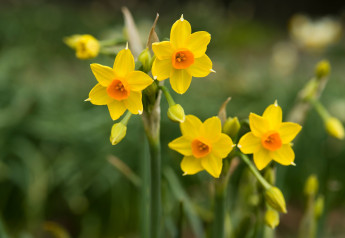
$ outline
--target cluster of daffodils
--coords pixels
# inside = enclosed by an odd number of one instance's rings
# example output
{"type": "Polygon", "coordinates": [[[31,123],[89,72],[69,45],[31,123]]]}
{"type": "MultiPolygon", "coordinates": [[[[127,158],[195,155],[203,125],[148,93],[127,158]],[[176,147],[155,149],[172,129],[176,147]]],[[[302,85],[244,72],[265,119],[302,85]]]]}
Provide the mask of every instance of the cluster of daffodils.
{"type": "MultiPolygon", "coordinates": [[[[190,86],[193,77],[204,77],[213,72],[211,59],[205,54],[212,35],[205,31],[192,32],[190,23],[182,17],[171,26],[170,41],[155,42],[151,45],[155,56],[152,65],[152,73],[153,79],[147,74],[141,71],[135,70],[135,60],[128,46],[117,54],[112,68],[98,64],[91,64],[91,69],[98,83],[92,89],[87,100],[96,105],[107,105],[112,120],[118,120],[127,110],[129,111],[121,121],[113,126],[110,140],[112,144],[116,144],[124,138],[126,133],[128,120],[132,114],[143,114],[143,90],[152,85],[169,78],[172,89],[179,94],[185,93],[190,86]]],[[[192,175],[204,170],[217,179],[220,175],[222,170],[222,160],[227,157],[235,146],[230,136],[235,137],[234,133],[221,133],[228,130],[229,124],[222,125],[218,117],[209,118],[203,123],[196,117],[192,115],[185,116],[182,106],[175,103],[166,87],[160,87],[168,100],[170,106],[167,114],[172,120],[180,123],[182,136],[169,143],[170,148],[180,153],[184,156],[181,163],[181,168],[185,175],[192,175]]],[[[252,113],[248,116],[251,131],[242,136],[237,146],[243,154],[253,154],[254,162],[257,168],[262,170],[273,160],[283,165],[294,165],[295,154],[291,146],[291,142],[301,129],[300,125],[290,122],[282,122],[282,111],[276,102],[266,109],[262,116],[252,113]]],[[[97,56],[99,49],[99,43],[95,38],[89,35],[76,35],[64,39],[68,45],[76,49],[77,57],[85,59],[97,56]]],[[[236,117],[236,134],[239,130],[239,123],[236,117]]]]}
{"type": "MultiPolygon", "coordinates": [[[[283,112],[277,101],[267,107],[262,116],[253,113],[249,115],[249,131],[243,126],[248,119],[240,120],[236,117],[222,118],[215,116],[207,119],[203,122],[194,115],[185,115],[183,107],[175,102],[167,87],[163,86],[161,82],[168,79],[173,90],[179,94],[183,94],[189,89],[193,77],[206,77],[213,71],[212,62],[206,54],[207,47],[212,37],[207,31],[192,32],[190,23],[182,17],[173,24],[170,34],[170,41],[155,42],[150,44],[148,49],[144,50],[138,59],[139,67],[128,45],[117,54],[112,68],[95,63],[91,64],[91,69],[98,83],[91,90],[86,100],[95,105],[107,105],[112,120],[117,120],[123,116],[120,122],[114,124],[111,131],[110,141],[114,145],[120,142],[126,135],[128,122],[132,114],[150,114],[155,106],[161,91],[170,105],[167,114],[172,121],[180,123],[181,136],[169,143],[168,147],[183,155],[180,165],[184,175],[193,175],[200,172],[205,171],[215,178],[220,178],[224,172],[223,160],[241,157],[265,189],[265,197],[268,208],[266,215],[266,221],[273,229],[279,222],[279,212],[286,213],[285,200],[279,189],[266,181],[258,170],[271,169],[270,162],[274,161],[285,166],[294,165],[295,154],[292,148],[292,141],[302,128],[299,124],[291,122],[283,122],[283,112]],[[254,166],[246,154],[253,154],[254,166]],[[150,53],[151,48],[154,56],[150,53]]],[[[87,35],[77,35],[65,39],[66,44],[76,50],[77,58],[86,59],[96,57],[100,51],[100,43],[94,37],[87,35]]],[[[326,126],[331,133],[340,132],[333,119],[329,119],[326,126]]],[[[152,127],[159,128],[158,121],[149,116],[153,120],[148,124],[152,127]]],[[[343,133],[338,137],[345,137],[343,133]]]]}

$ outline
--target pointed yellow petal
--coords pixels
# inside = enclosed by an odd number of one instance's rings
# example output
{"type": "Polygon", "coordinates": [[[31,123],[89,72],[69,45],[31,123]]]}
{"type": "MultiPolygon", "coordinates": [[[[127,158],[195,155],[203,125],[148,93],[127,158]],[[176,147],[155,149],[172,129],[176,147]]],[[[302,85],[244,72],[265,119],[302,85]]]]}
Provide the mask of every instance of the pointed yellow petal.
{"type": "Polygon", "coordinates": [[[242,136],[238,143],[237,147],[245,154],[251,154],[257,152],[261,147],[261,140],[260,138],[255,136],[252,132],[249,132],[242,136]]]}
{"type": "Polygon", "coordinates": [[[152,84],[153,80],[152,78],[143,72],[139,71],[134,71],[130,73],[129,73],[126,79],[129,85],[130,90],[133,91],[141,91],[143,90],[151,84],[152,84]]]}
{"type": "Polygon", "coordinates": [[[279,149],[275,151],[272,151],[270,152],[272,159],[279,163],[283,165],[291,165],[295,158],[295,155],[293,150],[289,144],[285,144],[279,149]]]}
{"type": "Polygon", "coordinates": [[[205,169],[201,166],[201,160],[196,158],[192,156],[187,156],[185,157],[184,157],[180,164],[181,166],[182,171],[184,171],[185,175],[192,175],[197,173],[205,169]]]}
{"type": "Polygon", "coordinates": [[[211,39],[211,35],[208,32],[204,31],[199,31],[190,35],[187,40],[187,48],[191,50],[192,51],[195,58],[198,58],[204,55],[206,51],[208,45],[211,39]]]}
{"type": "Polygon", "coordinates": [[[271,131],[272,130],[277,130],[282,122],[282,111],[281,107],[278,104],[274,103],[276,104],[272,104],[266,108],[263,114],[263,118],[264,118],[269,122],[271,131]]]}
{"type": "Polygon", "coordinates": [[[190,156],[192,155],[191,140],[184,136],[182,136],[174,140],[168,144],[169,148],[170,148],[176,151],[185,156],[190,156]]]}
{"type": "Polygon", "coordinates": [[[206,77],[207,75],[211,73],[212,67],[212,62],[209,57],[205,54],[199,58],[195,58],[194,62],[191,66],[186,69],[193,77],[206,77]]]}
{"type": "Polygon", "coordinates": [[[182,94],[186,92],[189,87],[191,83],[192,77],[188,72],[187,70],[181,69],[172,69],[170,76],[170,82],[171,86],[176,93],[182,94]]]}
{"type": "Polygon", "coordinates": [[[172,70],[172,66],[171,59],[161,60],[160,60],[156,58],[153,63],[152,68],[152,73],[153,77],[159,81],[165,80],[165,79],[169,78],[172,70]]]}
{"type": "Polygon", "coordinates": [[[117,120],[120,116],[124,115],[123,114],[126,110],[126,108],[123,102],[121,101],[113,100],[111,103],[107,104],[112,120],[117,120]]]}
{"type": "Polygon", "coordinates": [[[107,87],[113,80],[115,78],[115,74],[112,68],[98,64],[95,63],[90,65],[92,71],[97,80],[102,86],[107,87]]]}
{"type": "Polygon", "coordinates": [[[215,156],[216,156],[223,159],[224,158],[231,152],[234,146],[232,141],[230,137],[227,135],[223,133],[222,133],[217,141],[212,144],[212,149],[211,153],[215,154],[215,156]]]}
{"type": "Polygon", "coordinates": [[[254,113],[250,113],[249,118],[250,128],[252,132],[255,136],[260,137],[269,130],[269,122],[264,118],[254,113]]]}
{"type": "Polygon", "coordinates": [[[254,160],[254,162],[256,166],[259,170],[261,170],[267,166],[272,159],[268,150],[262,148],[255,152],[253,156],[254,160]]]}
{"type": "Polygon", "coordinates": [[[300,131],[302,128],[299,124],[290,122],[283,122],[278,130],[278,132],[282,141],[283,144],[286,144],[291,142],[296,136],[300,131]]]}
{"type": "Polygon", "coordinates": [[[109,96],[107,92],[107,88],[98,83],[98,84],[93,87],[89,94],[89,98],[91,103],[95,105],[105,105],[111,102],[113,99],[110,97],[109,96]]]}
{"type": "Polygon", "coordinates": [[[134,57],[129,49],[122,49],[117,55],[114,62],[113,69],[115,72],[116,76],[121,77],[126,77],[127,74],[133,71],[134,71],[135,67],[134,57]]]}
{"type": "Polygon", "coordinates": [[[152,49],[157,58],[161,60],[167,59],[171,60],[173,52],[173,50],[170,42],[168,41],[164,41],[160,42],[157,42],[152,44],[152,49]]]}
{"type": "Polygon", "coordinates": [[[170,41],[174,49],[182,48],[185,48],[187,39],[191,34],[191,27],[190,23],[182,18],[181,18],[174,23],[171,29],[170,37],[170,41]]]}
{"type": "Polygon", "coordinates": [[[127,99],[123,100],[125,106],[131,113],[136,114],[141,114],[143,110],[142,98],[142,94],[141,92],[137,92],[131,91],[129,96],[127,99]]]}
{"type": "Polygon", "coordinates": [[[218,157],[217,157],[211,153],[210,154],[206,156],[207,157],[201,159],[201,164],[204,169],[214,177],[217,178],[219,178],[222,168],[222,159],[218,157]]]}
{"type": "Polygon", "coordinates": [[[188,139],[193,140],[198,137],[200,136],[200,131],[202,127],[202,122],[196,117],[192,115],[187,115],[184,122],[180,124],[181,131],[183,136],[186,136],[188,139]]]}
{"type": "Polygon", "coordinates": [[[218,117],[214,116],[206,120],[203,124],[202,136],[204,136],[207,140],[211,142],[211,143],[217,141],[219,138],[220,137],[222,128],[220,119],[218,117]]]}

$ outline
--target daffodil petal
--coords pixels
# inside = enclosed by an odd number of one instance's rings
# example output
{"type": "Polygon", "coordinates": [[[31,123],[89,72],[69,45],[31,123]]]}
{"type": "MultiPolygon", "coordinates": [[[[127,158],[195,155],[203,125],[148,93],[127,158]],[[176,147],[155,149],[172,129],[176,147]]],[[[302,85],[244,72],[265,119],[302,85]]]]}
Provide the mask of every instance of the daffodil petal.
{"type": "Polygon", "coordinates": [[[194,62],[191,66],[186,69],[193,77],[205,77],[211,72],[212,66],[212,62],[209,57],[205,54],[199,58],[195,58],[194,62]]]}
{"type": "Polygon", "coordinates": [[[98,84],[93,87],[89,94],[90,102],[95,105],[105,105],[111,102],[113,99],[110,97],[109,96],[107,92],[107,88],[98,83],[98,84]]]}
{"type": "Polygon", "coordinates": [[[227,135],[223,133],[219,136],[218,141],[217,141],[212,144],[212,152],[210,152],[216,155],[214,156],[216,156],[223,159],[224,158],[232,151],[233,147],[233,143],[230,137],[227,135]]]}
{"type": "Polygon", "coordinates": [[[117,55],[113,66],[113,70],[114,70],[117,77],[126,77],[127,74],[133,71],[134,71],[135,67],[134,57],[129,49],[122,49],[117,55]]]}
{"type": "Polygon", "coordinates": [[[200,131],[202,127],[202,122],[196,117],[192,115],[188,115],[185,117],[185,121],[182,123],[180,123],[180,128],[183,136],[185,136],[191,140],[193,140],[198,137],[200,136],[200,131]]]}
{"type": "Polygon", "coordinates": [[[245,154],[251,154],[257,152],[261,147],[261,140],[260,138],[255,136],[252,132],[249,132],[242,136],[238,143],[237,147],[245,154]]]}
{"type": "Polygon", "coordinates": [[[127,99],[123,100],[125,105],[131,113],[136,114],[141,114],[143,110],[142,98],[142,94],[141,92],[137,92],[131,91],[129,96],[127,99]]]}
{"type": "Polygon", "coordinates": [[[205,138],[207,138],[208,141],[213,142],[218,140],[221,134],[221,132],[222,128],[220,119],[218,117],[214,116],[215,117],[208,118],[203,124],[203,128],[202,133],[205,138]]]}
{"type": "Polygon", "coordinates": [[[192,156],[185,156],[182,160],[180,165],[182,170],[185,174],[186,175],[192,175],[197,173],[203,170],[205,170],[204,169],[201,164],[201,160],[196,158],[192,156]]]}
{"type": "Polygon", "coordinates": [[[198,58],[204,55],[207,49],[207,45],[208,45],[211,39],[211,35],[207,32],[205,31],[199,31],[190,35],[187,40],[187,48],[191,50],[192,51],[195,58],[198,58]]]}
{"type": "Polygon", "coordinates": [[[185,156],[190,156],[192,155],[191,140],[184,136],[182,136],[174,140],[168,144],[169,148],[170,148],[176,151],[185,156]]]}
{"type": "Polygon", "coordinates": [[[302,128],[299,124],[290,122],[283,122],[278,130],[278,132],[282,141],[283,144],[286,144],[291,142],[296,136],[300,131],[302,128]]]}
{"type": "Polygon", "coordinates": [[[186,43],[187,39],[191,34],[191,27],[190,23],[182,18],[181,18],[174,23],[171,29],[170,37],[170,41],[174,49],[182,48],[185,48],[186,43]]]}
{"type": "Polygon", "coordinates": [[[285,144],[279,149],[275,151],[271,151],[270,154],[271,154],[271,158],[277,162],[283,165],[291,165],[295,158],[295,155],[293,150],[289,144],[285,144]]]}
{"type": "Polygon", "coordinates": [[[171,86],[176,93],[182,94],[186,92],[189,87],[191,83],[192,77],[188,72],[187,70],[181,69],[172,69],[170,76],[170,82],[171,86]]]}
{"type": "Polygon", "coordinates": [[[129,85],[131,91],[141,91],[143,90],[151,84],[152,84],[153,80],[152,78],[143,72],[139,71],[134,71],[130,73],[129,73],[126,78],[129,85]]]}
{"type": "Polygon", "coordinates": [[[126,107],[122,101],[113,100],[111,103],[107,104],[112,120],[116,120],[121,116],[123,115],[126,110],[126,107]]]}
{"type": "Polygon", "coordinates": [[[211,153],[205,157],[201,159],[201,164],[204,169],[214,177],[217,178],[219,178],[222,168],[222,158],[217,157],[211,153]]]}
{"type": "Polygon", "coordinates": [[[255,136],[260,137],[269,130],[269,122],[264,118],[254,113],[250,113],[249,118],[250,129],[255,136]]]}
{"type": "Polygon", "coordinates": [[[267,166],[272,159],[270,155],[270,151],[262,148],[255,152],[253,156],[254,162],[256,166],[259,170],[261,170],[267,166]]]}
{"type": "Polygon", "coordinates": [[[173,50],[170,42],[168,41],[164,41],[160,42],[156,42],[152,44],[152,49],[157,58],[161,60],[168,59],[172,60],[171,59],[173,52],[173,50]]]}
{"type": "Polygon", "coordinates": [[[106,87],[112,82],[115,77],[115,74],[112,68],[98,64],[95,63],[90,65],[92,71],[94,75],[97,80],[102,86],[106,87]]]}
{"type": "Polygon", "coordinates": [[[271,131],[272,130],[275,130],[279,128],[279,127],[282,122],[282,111],[281,107],[277,104],[272,104],[266,108],[263,114],[263,118],[265,118],[269,122],[271,131]]]}
{"type": "Polygon", "coordinates": [[[172,70],[172,66],[171,59],[160,60],[156,58],[153,63],[152,68],[152,74],[154,78],[155,78],[159,81],[165,80],[165,79],[169,78],[172,70]]]}

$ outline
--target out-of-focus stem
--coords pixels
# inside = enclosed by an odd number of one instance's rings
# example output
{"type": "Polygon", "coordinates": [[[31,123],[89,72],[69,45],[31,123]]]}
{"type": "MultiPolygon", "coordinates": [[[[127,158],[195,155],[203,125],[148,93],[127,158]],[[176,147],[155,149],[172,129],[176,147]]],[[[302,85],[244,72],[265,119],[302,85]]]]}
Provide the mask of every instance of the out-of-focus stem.
{"type": "Polygon", "coordinates": [[[250,170],[253,174],[258,180],[265,189],[267,189],[271,187],[271,186],[263,177],[259,172],[254,166],[249,159],[248,156],[244,155],[245,154],[240,153],[240,156],[242,160],[246,163],[250,170]]]}

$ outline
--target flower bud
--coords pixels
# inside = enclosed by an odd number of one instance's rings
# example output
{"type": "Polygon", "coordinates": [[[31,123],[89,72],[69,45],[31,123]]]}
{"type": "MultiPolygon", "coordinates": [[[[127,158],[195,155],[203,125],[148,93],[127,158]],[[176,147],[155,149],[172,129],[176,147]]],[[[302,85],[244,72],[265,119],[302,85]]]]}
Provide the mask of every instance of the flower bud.
{"type": "Polygon", "coordinates": [[[342,124],[340,120],[334,117],[330,117],[325,121],[325,125],[327,133],[332,136],[336,138],[341,140],[344,139],[345,134],[343,125],[342,124]]]}
{"type": "Polygon", "coordinates": [[[100,48],[100,44],[98,40],[92,36],[87,34],[83,35],[73,35],[64,39],[64,42],[70,47],[76,50],[76,57],[80,59],[88,59],[96,57],[98,55],[100,48]]]}
{"type": "Polygon", "coordinates": [[[141,63],[143,67],[144,72],[148,72],[150,71],[152,66],[152,62],[151,57],[152,59],[150,52],[148,48],[147,48],[143,50],[138,57],[138,59],[141,63]]]}
{"type": "Polygon", "coordinates": [[[231,118],[233,117],[228,117],[223,126],[223,133],[227,134],[228,135],[233,139],[237,134],[240,129],[240,125],[239,121],[237,117],[231,118]]]}
{"type": "Polygon", "coordinates": [[[265,191],[265,198],[267,203],[274,209],[279,212],[283,213],[287,213],[285,201],[284,197],[282,193],[279,188],[271,186],[273,187],[271,187],[265,191]]]}
{"type": "Polygon", "coordinates": [[[273,229],[277,226],[279,225],[279,213],[275,210],[272,209],[268,209],[265,214],[265,221],[266,225],[273,229]]]}
{"type": "Polygon", "coordinates": [[[313,196],[317,193],[318,189],[318,180],[316,176],[314,175],[310,175],[306,181],[304,191],[305,195],[309,196],[313,196]]]}
{"type": "Polygon", "coordinates": [[[320,217],[322,214],[324,210],[324,197],[322,196],[318,196],[318,197],[315,202],[314,213],[316,219],[320,218],[320,217]]]}
{"type": "Polygon", "coordinates": [[[167,114],[169,119],[173,121],[173,122],[177,122],[182,123],[185,121],[185,115],[184,110],[182,106],[178,104],[176,104],[174,105],[169,107],[167,114]]]}
{"type": "Polygon", "coordinates": [[[320,61],[317,65],[315,69],[315,73],[317,77],[317,78],[321,78],[326,77],[330,74],[331,68],[330,64],[327,60],[323,60],[321,61],[320,61]]]}
{"type": "Polygon", "coordinates": [[[117,144],[125,137],[127,129],[127,128],[128,127],[121,122],[119,123],[115,123],[112,127],[111,131],[110,142],[113,144],[111,145],[115,145],[117,144]]]}

